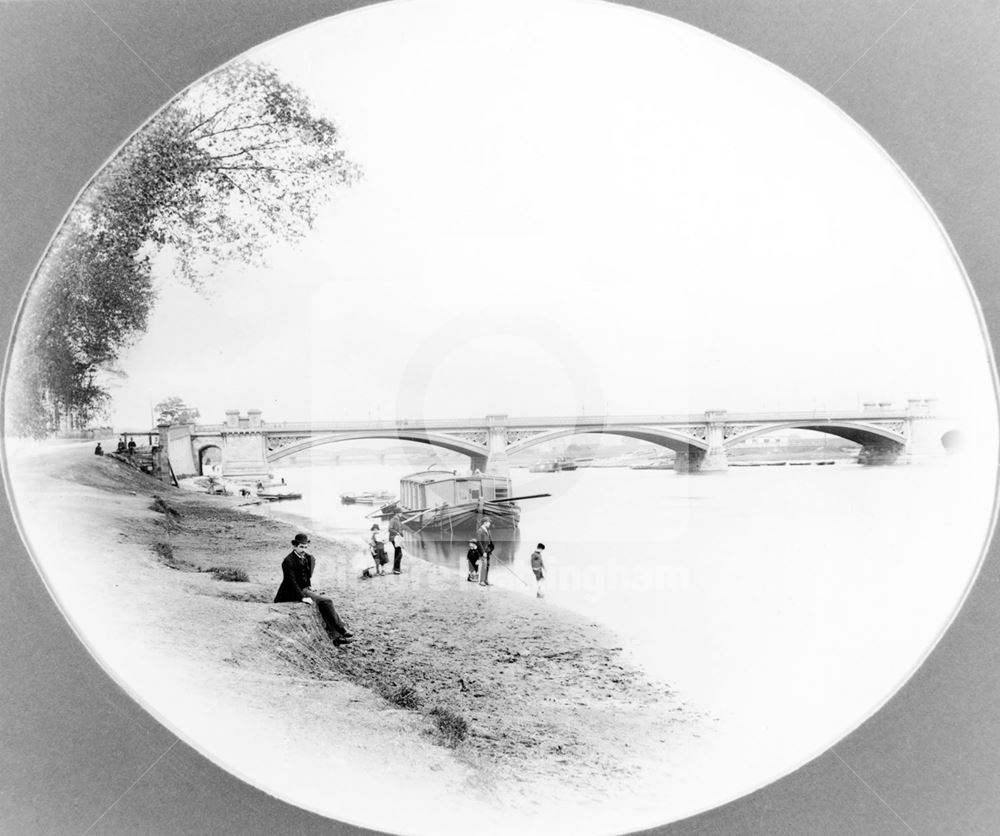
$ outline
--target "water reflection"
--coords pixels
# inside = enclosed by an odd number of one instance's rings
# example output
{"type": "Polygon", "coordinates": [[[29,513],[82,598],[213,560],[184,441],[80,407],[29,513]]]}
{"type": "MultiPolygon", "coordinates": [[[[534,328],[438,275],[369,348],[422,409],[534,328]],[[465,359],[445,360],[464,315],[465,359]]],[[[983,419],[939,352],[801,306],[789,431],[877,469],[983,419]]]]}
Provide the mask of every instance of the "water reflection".
{"type": "MultiPolygon", "coordinates": [[[[453,533],[436,531],[411,532],[407,530],[405,538],[406,546],[412,554],[438,564],[466,571],[466,558],[470,540],[474,535],[466,536],[464,532],[453,533]]],[[[495,548],[491,561],[491,571],[502,566],[512,567],[518,555],[521,541],[520,530],[515,528],[495,528],[492,533],[495,548]]]]}
{"type": "MultiPolygon", "coordinates": [[[[523,504],[519,530],[496,530],[490,580],[498,590],[534,595],[529,556],[537,541],[546,543],[546,606],[567,608],[612,628],[645,669],[718,718],[730,739],[740,739],[740,751],[767,752],[773,770],[834,740],[898,687],[949,619],[975,569],[992,505],[993,473],[989,467],[949,460],[937,466],[864,467],[848,463],[831,467],[734,468],[723,474],[684,475],[670,471],[590,468],[570,473],[511,473],[516,492],[552,494],[523,504]]],[[[268,510],[276,516],[295,520],[311,533],[339,537],[356,544],[358,567],[367,566],[371,507],[340,504],[340,492],[383,489],[394,492],[413,465],[319,465],[282,468],[282,474],[304,497],[268,510]]],[[[469,532],[406,531],[403,557],[421,557],[465,576],[469,532]]]]}

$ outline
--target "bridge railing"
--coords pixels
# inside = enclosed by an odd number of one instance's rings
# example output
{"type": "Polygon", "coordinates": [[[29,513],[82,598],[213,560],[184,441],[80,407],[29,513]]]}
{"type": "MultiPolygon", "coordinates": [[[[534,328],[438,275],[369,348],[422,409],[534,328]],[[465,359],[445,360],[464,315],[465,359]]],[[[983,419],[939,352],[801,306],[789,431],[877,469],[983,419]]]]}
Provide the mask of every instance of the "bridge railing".
{"type": "MultiPolygon", "coordinates": [[[[299,422],[288,421],[262,422],[260,427],[231,427],[225,424],[199,424],[194,427],[195,434],[216,434],[229,431],[304,432],[398,431],[407,429],[415,431],[482,430],[491,425],[491,421],[484,417],[466,418],[299,422]]],[[[583,427],[608,427],[628,425],[669,424],[703,424],[710,419],[705,412],[692,414],[629,415],[622,416],[587,415],[552,417],[515,417],[503,419],[500,424],[511,429],[583,427]]],[[[901,419],[913,416],[906,408],[890,408],[871,410],[856,408],[847,410],[820,410],[781,412],[730,413],[719,411],[712,418],[727,423],[777,423],[808,420],[823,421],[860,421],[880,419],[901,419]]]]}
{"type": "Polygon", "coordinates": [[[859,421],[877,419],[900,419],[912,416],[907,410],[902,408],[873,411],[865,411],[860,409],[835,411],[823,410],[789,412],[761,413],[725,413],[725,422],[776,422],[807,420],[827,421],[844,420],[859,421]]]}

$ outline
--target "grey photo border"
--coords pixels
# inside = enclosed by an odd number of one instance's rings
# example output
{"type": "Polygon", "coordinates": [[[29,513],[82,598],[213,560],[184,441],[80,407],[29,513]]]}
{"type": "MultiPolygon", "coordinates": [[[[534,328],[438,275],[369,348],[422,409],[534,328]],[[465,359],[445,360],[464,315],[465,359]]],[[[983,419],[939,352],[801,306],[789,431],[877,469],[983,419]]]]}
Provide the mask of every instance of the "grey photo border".
{"type": "MultiPolygon", "coordinates": [[[[369,2],[214,0],[198,3],[153,0],[7,2],[0,7],[0,119],[3,278],[0,307],[4,335],[10,335],[24,289],[61,218],[81,188],[127,136],[178,90],[239,53],[293,28],[369,2]]],[[[99,667],[55,608],[16,530],[9,505],[1,505],[0,522],[9,580],[0,594],[1,669],[0,831],[24,833],[343,833],[364,832],[287,805],[239,781],[188,747],[137,706],[99,667]]],[[[1000,298],[992,280],[1000,263],[995,224],[1000,195],[996,149],[1000,144],[998,15],[994,4],[961,0],[943,9],[908,0],[872,4],[847,0],[807,6],[793,0],[758,0],[745,3],[651,0],[630,4],[685,21],[763,56],[826,94],[884,147],[925,197],[951,237],[979,299],[991,341],[996,346],[1000,298]]],[[[949,630],[910,681],[856,731],[801,769],[749,795],[696,817],[655,829],[659,833],[990,833],[1000,819],[1000,708],[996,704],[1000,659],[992,649],[1000,619],[996,588],[998,549],[991,543],[977,581],[949,630]]]]}

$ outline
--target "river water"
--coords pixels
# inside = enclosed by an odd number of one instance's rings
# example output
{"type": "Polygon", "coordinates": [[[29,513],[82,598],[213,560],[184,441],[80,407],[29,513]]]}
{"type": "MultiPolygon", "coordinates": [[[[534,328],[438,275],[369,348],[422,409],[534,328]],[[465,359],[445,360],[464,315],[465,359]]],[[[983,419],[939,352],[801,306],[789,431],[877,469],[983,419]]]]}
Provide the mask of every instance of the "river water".
{"type": "MultiPolygon", "coordinates": [[[[726,473],[680,474],[670,471],[591,468],[549,474],[511,471],[515,495],[550,493],[551,497],[523,502],[519,538],[502,547],[491,571],[491,581],[518,594],[535,594],[528,558],[537,541],[546,543],[547,603],[584,613],[618,631],[624,646],[651,674],[665,680],[688,705],[713,717],[713,731],[690,756],[691,771],[710,773],[713,788],[701,801],[705,807],[764,784],[820,753],[872,713],[909,676],[949,622],[976,570],[991,518],[995,473],[980,461],[950,459],[937,464],[876,467],[854,465],[732,468],[726,473]]],[[[357,539],[358,569],[367,564],[368,507],[340,504],[341,492],[383,489],[397,493],[399,476],[420,469],[411,465],[301,464],[276,470],[305,498],[269,506],[267,512],[312,532],[357,539]]],[[[424,545],[408,536],[404,562],[419,557],[455,568],[456,584],[464,583],[466,541],[424,545]]]]}

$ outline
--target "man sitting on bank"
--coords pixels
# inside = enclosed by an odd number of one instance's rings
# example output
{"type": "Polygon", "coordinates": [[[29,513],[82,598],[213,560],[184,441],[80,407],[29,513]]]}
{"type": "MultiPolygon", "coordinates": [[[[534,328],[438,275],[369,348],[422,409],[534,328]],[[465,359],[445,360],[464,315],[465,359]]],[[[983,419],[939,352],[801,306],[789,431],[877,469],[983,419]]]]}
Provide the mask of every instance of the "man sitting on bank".
{"type": "Polygon", "coordinates": [[[348,631],[336,612],[330,598],[314,592],[311,588],[311,579],[315,565],[315,558],[304,550],[310,541],[307,535],[298,533],[292,541],[293,549],[282,561],[282,569],[283,579],[274,599],[275,603],[292,602],[315,603],[333,640],[334,645],[339,646],[353,640],[353,634],[348,631]]]}

